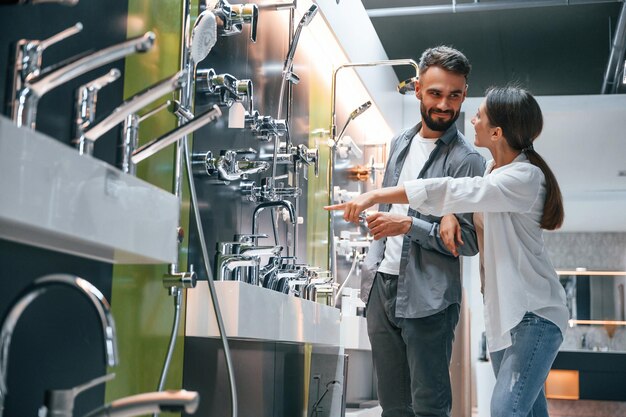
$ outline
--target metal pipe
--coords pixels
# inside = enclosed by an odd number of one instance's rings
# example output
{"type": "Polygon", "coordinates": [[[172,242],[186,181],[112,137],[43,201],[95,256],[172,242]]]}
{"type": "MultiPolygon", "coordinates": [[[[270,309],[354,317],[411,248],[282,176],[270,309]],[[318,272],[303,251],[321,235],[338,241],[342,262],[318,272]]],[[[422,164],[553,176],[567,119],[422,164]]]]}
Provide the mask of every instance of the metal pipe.
{"type": "MultiPolygon", "coordinates": [[[[334,204],[334,190],[333,175],[336,144],[338,140],[336,120],[336,91],[337,75],[339,71],[346,68],[355,67],[395,66],[408,65],[415,67],[415,78],[419,77],[419,66],[413,59],[398,59],[396,60],[386,60],[358,63],[349,63],[343,64],[334,70],[331,82],[331,121],[330,134],[333,144],[330,148],[327,177],[327,183],[329,194],[329,198],[328,205],[334,204]]],[[[332,277],[336,281],[336,263],[334,253],[335,249],[334,238],[334,219],[333,212],[329,212],[328,234],[329,238],[328,247],[328,262],[332,277]]],[[[352,114],[358,111],[357,109],[352,114]]]]}
{"type": "Polygon", "coordinates": [[[45,276],[36,280],[22,292],[9,308],[2,324],[0,335],[0,417],[2,416],[4,408],[4,402],[7,390],[7,377],[9,350],[13,333],[17,323],[22,314],[33,301],[48,290],[52,286],[63,285],[76,289],[90,300],[97,313],[101,323],[103,336],[105,360],[106,366],[115,366],[118,362],[118,357],[115,327],[109,304],[104,296],[97,288],[87,281],[81,278],[69,275],[56,274],[45,276]]]}
{"type": "Polygon", "coordinates": [[[134,151],[131,160],[134,164],[136,164],[153,155],[182,138],[192,133],[198,129],[217,119],[222,115],[221,111],[217,105],[213,105],[212,109],[196,117],[191,121],[178,127],[172,131],[146,144],[134,151]]]}
{"type": "Polygon", "coordinates": [[[371,18],[398,17],[405,16],[426,15],[437,14],[492,11],[533,8],[539,7],[562,6],[623,2],[623,0],[523,0],[511,0],[507,1],[500,1],[473,3],[445,5],[414,6],[406,7],[398,7],[371,9],[367,10],[367,14],[371,18]]]}
{"type": "Polygon", "coordinates": [[[192,207],[200,245],[202,257],[206,272],[209,291],[223,349],[227,370],[231,399],[231,417],[238,417],[238,404],[234,369],[231,352],[223,320],[212,273],[210,261],[198,205],[197,195],[193,178],[192,166],[188,142],[183,139],[183,152],[186,171],[186,175],[189,187],[192,207]]]}
{"type": "Polygon", "coordinates": [[[158,98],[175,90],[183,86],[186,81],[186,75],[183,70],[173,76],[158,83],[138,93],[112,111],[110,115],[85,132],[85,138],[91,141],[95,141],[107,132],[120,123],[130,114],[135,113],[158,98]]]}
{"type": "Polygon", "coordinates": [[[614,35],[609,59],[603,81],[601,93],[606,94],[611,92],[615,93],[619,84],[617,77],[624,59],[624,50],[626,46],[626,3],[623,3],[614,35]]]}
{"type": "Polygon", "coordinates": [[[152,48],[155,38],[154,33],[148,32],[142,36],[104,49],[84,57],[75,61],[39,78],[27,82],[16,97],[14,119],[18,126],[26,126],[35,129],[37,106],[39,99],[49,91],[71,80],[92,70],[120,59],[130,54],[138,52],[145,52],[152,48]]]}

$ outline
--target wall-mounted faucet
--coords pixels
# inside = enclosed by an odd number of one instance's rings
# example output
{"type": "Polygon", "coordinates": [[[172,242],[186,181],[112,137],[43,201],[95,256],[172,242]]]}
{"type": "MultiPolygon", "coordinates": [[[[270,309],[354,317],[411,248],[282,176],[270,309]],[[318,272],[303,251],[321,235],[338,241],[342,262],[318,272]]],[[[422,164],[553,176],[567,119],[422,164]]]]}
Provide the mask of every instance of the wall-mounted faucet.
{"type": "Polygon", "coordinates": [[[251,80],[247,79],[239,80],[230,74],[226,73],[218,74],[212,69],[199,69],[196,74],[196,81],[197,91],[207,94],[214,94],[219,95],[220,101],[220,105],[231,107],[234,102],[240,102],[246,99],[248,106],[248,110],[251,114],[253,110],[253,84],[251,80]]]}
{"type": "Polygon", "coordinates": [[[284,119],[275,119],[270,116],[262,116],[255,109],[254,111],[247,113],[245,117],[245,127],[250,129],[255,137],[261,140],[268,141],[277,137],[282,136],[287,132],[288,128],[284,119]]]}
{"type": "Polygon", "coordinates": [[[214,105],[211,109],[195,117],[190,121],[176,128],[170,132],[140,147],[133,152],[131,159],[132,163],[136,164],[144,160],[177,141],[181,138],[194,132],[204,126],[218,119],[222,114],[222,113],[218,106],[214,105]]]}
{"type": "Polygon", "coordinates": [[[238,154],[244,154],[257,153],[252,149],[243,149],[239,150],[229,150],[223,151],[222,156],[215,158],[210,150],[204,154],[196,154],[192,155],[192,163],[196,166],[201,166],[195,173],[202,173],[210,176],[217,175],[220,180],[225,181],[232,181],[241,179],[245,180],[248,176],[268,170],[270,166],[268,162],[262,161],[253,161],[246,158],[241,159],[237,159],[238,154]]]}
{"type": "MultiPolygon", "coordinates": [[[[37,107],[40,98],[51,90],[84,74],[94,69],[118,60],[130,54],[145,52],[151,49],[154,44],[155,36],[151,31],[141,36],[127,41],[98,51],[55,69],[47,69],[42,71],[29,67],[31,55],[22,53],[18,47],[16,66],[14,73],[12,96],[13,100],[11,115],[17,125],[35,128],[37,107]],[[27,77],[22,77],[25,73],[27,77]]],[[[52,37],[54,43],[83,29],[81,24],[59,34],[60,38],[52,37]]],[[[19,42],[25,45],[31,41],[19,42]]],[[[44,43],[50,44],[50,39],[44,43]]],[[[34,49],[41,49],[40,45],[34,49]]]]}
{"type": "Polygon", "coordinates": [[[79,277],[58,274],[45,276],[36,280],[23,291],[9,307],[8,312],[2,323],[0,334],[0,417],[2,417],[4,406],[4,402],[7,392],[7,377],[9,350],[14,329],[21,315],[34,300],[47,291],[49,287],[59,285],[68,286],[77,290],[83,295],[89,299],[96,310],[101,323],[104,344],[105,362],[106,366],[115,366],[118,362],[115,326],[108,301],[98,289],[87,281],[79,277]]]}
{"type": "Polygon", "coordinates": [[[219,23],[218,27],[220,36],[229,36],[241,33],[244,23],[250,24],[250,38],[252,42],[256,42],[257,37],[258,15],[258,6],[252,3],[240,4],[231,4],[226,0],[205,0],[203,6],[200,7],[206,10],[212,10],[218,19],[219,23]]]}
{"type": "Polygon", "coordinates": [[[98,92],[103,88],[116,80],[120,77],[121,73],[118,69],[112,69],[106,74],[88,83],[83,85],[77,90],[76,99],[76,109],[75,132],[78,142],[76,145],[80,154],[93,154],[93,142],[89,142],[85,140],[84,135],[85,130],[90,127],[95,120],[97,100],[98,92]],[[92,148],[85,149],[89,146],[92,148]]]}
{"type": "MultiPolygon", "coordinates": [[[[103,135],[126,119],[131,114],[137,113],[138,111],[162,96],[178,89],[185,85],[186,79],[186,75],[185,71],[179,71],[178,73],[136,94],[116,108],[105,118],[85,131],[84,134],[84,140],[93,143],[103,135]]],[[[91,149],[92,145],[87,145],[85,149],[91,149]]]]}

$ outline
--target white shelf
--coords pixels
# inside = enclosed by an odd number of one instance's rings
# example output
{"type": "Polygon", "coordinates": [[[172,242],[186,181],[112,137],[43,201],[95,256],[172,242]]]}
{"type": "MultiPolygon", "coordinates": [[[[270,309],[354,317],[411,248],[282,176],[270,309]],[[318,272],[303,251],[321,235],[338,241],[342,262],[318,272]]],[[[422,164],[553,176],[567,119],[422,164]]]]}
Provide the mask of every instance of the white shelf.
{"type": "Polygon", "coordinates": [[[175,196],[135,177],[126,174],[98,159],[79,155],[75,149],[31,129],[19,128],[8,119],[0,115],[0,238],[106,262],[142,264],[175,262],[177,258],[176,231],[179,219],[179,205],[175,196]]]}
{"type": "MultiPolygon", "coordinates": [[[[220,309],[222,314],[227,336],[233,338],[331,345],[338,346],[340,342],[340,313],[338,309],[238,281],[216,281],[215,285],[220,309]]],[[[196,288],[187,291],[187,306],[185,335],[195,337],[220,337],[207,282],[199,281],[196,288]]]]}

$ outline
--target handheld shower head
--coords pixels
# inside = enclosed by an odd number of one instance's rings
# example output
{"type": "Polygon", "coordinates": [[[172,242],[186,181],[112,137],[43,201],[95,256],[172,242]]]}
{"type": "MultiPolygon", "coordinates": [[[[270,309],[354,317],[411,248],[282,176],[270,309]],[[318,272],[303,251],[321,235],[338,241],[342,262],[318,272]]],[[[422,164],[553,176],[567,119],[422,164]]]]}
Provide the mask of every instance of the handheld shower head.
{"type": "Polygon", "coordinates": [[[353,111],[349,116],[349,118],[353,120],[354,119],[359,116],[372,106],[372,102],[368,100],[368,101],[363,104],[353,111]]]}
{"type": "Polygon", "coordinates": [[[211,11],[207,9],[200,13],[196,20],[192,30],[189,48],[191,53],[191,57],[194,65],[205,59],[208,55],[216,43],[217,37],[217,23],[215,14],[211,11]]]}
{"type": "Polygon", "coordinates": [[[315,4],[312,4],[310,8],[304,13],[303,17],[302,17],[299,25],[306,26],[310,23],[317,13],[320,7],[315,4]]]}

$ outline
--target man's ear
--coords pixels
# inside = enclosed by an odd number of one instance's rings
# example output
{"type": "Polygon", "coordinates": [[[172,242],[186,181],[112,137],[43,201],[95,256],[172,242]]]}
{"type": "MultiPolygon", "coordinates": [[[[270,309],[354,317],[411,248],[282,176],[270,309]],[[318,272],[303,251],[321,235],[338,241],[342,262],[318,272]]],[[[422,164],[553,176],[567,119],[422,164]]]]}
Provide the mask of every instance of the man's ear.
{"type": "Polygon", "coordinates": [[[419,78],[415,83],[415,95],[417,99],[421,101],[422,99],[422,97],[420,83],[419,78]]]}

